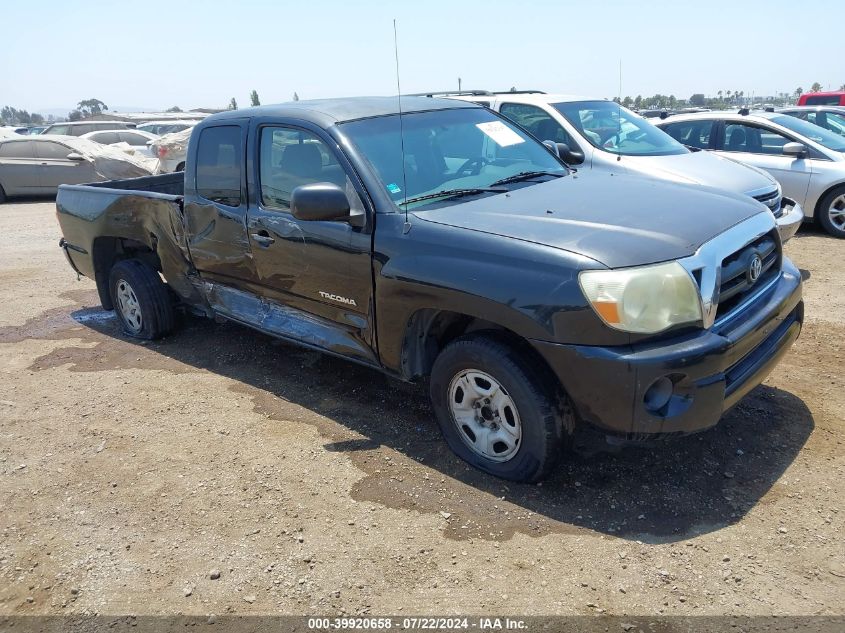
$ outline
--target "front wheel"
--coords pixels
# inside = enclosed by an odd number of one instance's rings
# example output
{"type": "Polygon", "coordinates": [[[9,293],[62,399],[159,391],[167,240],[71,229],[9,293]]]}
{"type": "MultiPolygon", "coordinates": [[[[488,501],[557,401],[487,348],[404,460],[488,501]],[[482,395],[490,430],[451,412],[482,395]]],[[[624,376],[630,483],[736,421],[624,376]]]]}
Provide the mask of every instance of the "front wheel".
{"type": "Polygon", "coordinates": [[[175,318],[173,303],[165,285],[155,270],[140,259],[128,259],[117,262],[110,271],[109,286],[113,306],[125,332],[135,338],[154,340],[167,334],[174,328],[175,318]]]}
{"type": "Polygon", "coordinates": [[[845,238],[845,187],[837,187],[826,195],[819,205],[818,214],[818,220],[826,232],[834,237],[845,238]]]}
{"type": "Polygon", "coordinates": [[[437,421],[450,448],[460,457],[477,468],[504,479],[525,482],[539,481],[550,473],[561,453],[564,437],[572,432],[573,418],[564,396],[554,384],[534,368],[530,360],[505,342],[483,335],[473,335],[460,338],[449,344],[436,359],[431,376],[430,394],[437,421]]]}

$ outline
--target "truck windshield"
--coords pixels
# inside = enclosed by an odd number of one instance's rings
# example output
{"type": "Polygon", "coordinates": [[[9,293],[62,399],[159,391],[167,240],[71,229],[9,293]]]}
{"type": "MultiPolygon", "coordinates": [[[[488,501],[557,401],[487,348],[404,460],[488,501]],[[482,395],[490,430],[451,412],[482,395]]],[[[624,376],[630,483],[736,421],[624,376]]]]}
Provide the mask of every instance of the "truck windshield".
{"type": "Polygon", "coordinates": [[[615,154],[630,156],[655,156],[685,154],[690,152],[683,145],[664,132],[625,108],[611,101],[581,101],[552,104],[578,131],[588,142],[598,149],[615,154]]]}
{"type": "Polygon", "coordinates": [[[845,152],[845,138],[834,132],[804,120],[795,117],[784,115],[771,116],[772,121],[817,143],[829,149],[839,152],[845,152]]]}
{"type": "Polygon", "coordinates": [[[427,205],[450,205],[468,196],[494,195],[507,191],[509,186],[526,186],[567,174],[567,168],[541,144],[513,124],[482,108],[458,108],[403,114],[401,136],[399,115],[392,115],[342,123],[341,130],[369,162],[395,204],[412,207],[427,205]]]}

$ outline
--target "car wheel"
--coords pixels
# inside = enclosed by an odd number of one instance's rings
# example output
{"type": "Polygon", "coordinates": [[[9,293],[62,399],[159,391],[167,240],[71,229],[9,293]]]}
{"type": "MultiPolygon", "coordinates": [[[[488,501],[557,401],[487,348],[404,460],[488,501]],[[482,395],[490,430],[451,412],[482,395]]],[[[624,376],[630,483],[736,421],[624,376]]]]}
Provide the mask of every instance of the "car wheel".
{"type": "Polygon", "coordinates": [[[845,187],[838,187],[827,194],[820,203],[817,213],[818,220],[826,232],[833,236],[841,238],[845,238],[845,187]]]}
{"type": "Polygon", "coordinates": [[[563,447],[563,440],[571,435],[575,420],[565,396],[555,384],[535,369],[537,364],[505,342],[488,335],[477,334],[456,339],[441,352],[433,366],[430,384],[430,396],[435,414],[445,440],[453,451],[466,462],[486,472],[505,479],[523,482],[535,482],[547,476],[557,462],[563,447]]]}
{"type": "Polygon", "coordinates": [[[137,259],[120,260],[111,270],[109,280],[110,294],[115,311],[125,332],[132,337],[150,340],[157,339],[172,331],[175,321],[173,302],[165,285],[156,271],[144,262],[137,259]]]}
{"type": "Polygon", "coordinates": [[[177,166],[175,171],[178,172],[184,171],[185,169],[185,162],[180,162],[177,166]]]}
{"type": "Polygon", "coordinates": [[[0,203],[2,203],[6,202],[6,194],[1,184],[0,186],[0,203]]]}

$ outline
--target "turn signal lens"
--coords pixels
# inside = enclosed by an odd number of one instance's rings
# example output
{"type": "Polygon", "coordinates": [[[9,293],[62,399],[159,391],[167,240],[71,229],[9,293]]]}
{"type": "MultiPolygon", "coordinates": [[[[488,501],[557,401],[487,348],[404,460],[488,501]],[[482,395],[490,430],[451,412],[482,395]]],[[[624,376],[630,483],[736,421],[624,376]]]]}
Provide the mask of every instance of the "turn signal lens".
{"type": "Polygon", "coordinates": [[[579,276],[579,282],[583,292],[597,314],[607,325],[623,331],[641,333],[658,333],[675,325],[700,322],[702,318],[701,302],[697,286],[688,272],[677,262],[660,264],[627,269],[582,271],[579,276]]]}

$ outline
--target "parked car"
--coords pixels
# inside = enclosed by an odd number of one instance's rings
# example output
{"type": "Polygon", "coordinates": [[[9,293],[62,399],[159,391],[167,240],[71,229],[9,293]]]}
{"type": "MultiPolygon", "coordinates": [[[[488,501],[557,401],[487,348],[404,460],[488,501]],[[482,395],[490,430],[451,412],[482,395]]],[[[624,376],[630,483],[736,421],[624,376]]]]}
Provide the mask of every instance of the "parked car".
{"type": "Polygon", "coordinates": [[[47,126],[33,126],[28,129],[28,134],[31,135],[37,135],[43,133],[47,128],[47,126]]]}
{"type": "Polygon", "coordinates": [[[75,136],[81,136],[88,133],[100,130],[110,130],[133,129],[136,124],[117,121],[83,121],[79,122],[70,122],[56,123],[49,126],[41,133],[45,134],[75,136]]]}
{"type": "Polygon", "coordinates": [[[807,106],[803,107],[795,106],[796,107],[782,108],[774,111],[796,117],[827,129],[841,136],[845,136],[845,107],[841,106],[807,106]]]}
{"type": "Polygon", "coordinates": [[[845,106],[845,91],[835,91],[831,92],[818,92],[802,94],[799,98],[797,105],[801,106],[812,105],[841,105],[845,106]]]}
{"type": "Polygon", "coordinates": [[[125,143],[130,146],[133,151],[144,156],[153,157],[153,154],[150,148],[150,143],[159,138],[157,135],[135,129],[133,130],[108,130],[92,132],[86,134],[81,137],[92,141],[106,145],[114,145],[120,143],[125,143]]]}
{"type": "Polygon", "coordinates": [[[158,174],[184,171],[189,141],[192,134],[192,128],[188,128],[184,130],[164,135],[150,144],[150,148],[153,156],[159,159],[159,165],[157,171],[158,174]]]}
{"type": "Polygon", "coordinates": [[[744,109],[737,112],[726,111],[677,116],[657,124],[681,143],[707,150],[768,171],[781,184],[784,194],[802,205],[807,220],[815,220],[831,235],[845,239],[845,138],[826,129],[786,114],[765,112],[752,112],[744,109]]]}
{"type": "Polygon", "coordinates": [[[565,144],[568,155],[564,157],[569,163],[587,169],[640,175],[653,178],[721,188],[751,196],[768,207],[775,216],[783,242],[789,240],[800,226],[805,212],[792,196],[783,200],[778,183],[765,172],[703,152],[688,149],[638,115],[611,101],[566,95],[497,93],[486,95],[459,96],[455,98],[483,104],[518,123],[540,140],[565,144]]]}
{"type": "Polygon", "coordinates": [[[193,129],[185,173],[59,189],[57,208],[63,247],[73,270],[95,280],[104,309],[114,309],[126,334],[143,339],[159,338],[174,329],[174,297],[201,314],[229,320],[411,381],[429,375],[432,407],[447,443],[458,455],[478,468],[507,479],[533,482],[550,473],[564,440],[581,420],[627,436],[699,431],[716,424],[723,412],[759,384],[797,337],[803,320],[800,273],[783,253],[772,213],[745,195],[601,172],[572,174],[557,155],[517,125],[484,107],[453,100],[404,97],[400,116],[396,97],[324,100],[214,114],[193,129]]]}
{"type": "Polygon", "coordinates": [[[49,135],[38,135],[0,139],[0,202],[4,202],[7,196],[55,195],[59,185],[99,181],[120,177],[136,177],[151,174],[150,169],[127,154],[86,140],[74,137],[49,135]]]}
{"type": "Polygon", "coordinates": [[[136,129],[161,136],[167,134],[182,131],[191,128],[197,124],[197,121],[189,120],[164,120],[162,121],[151,121],[138,125],[136,129]]]}

